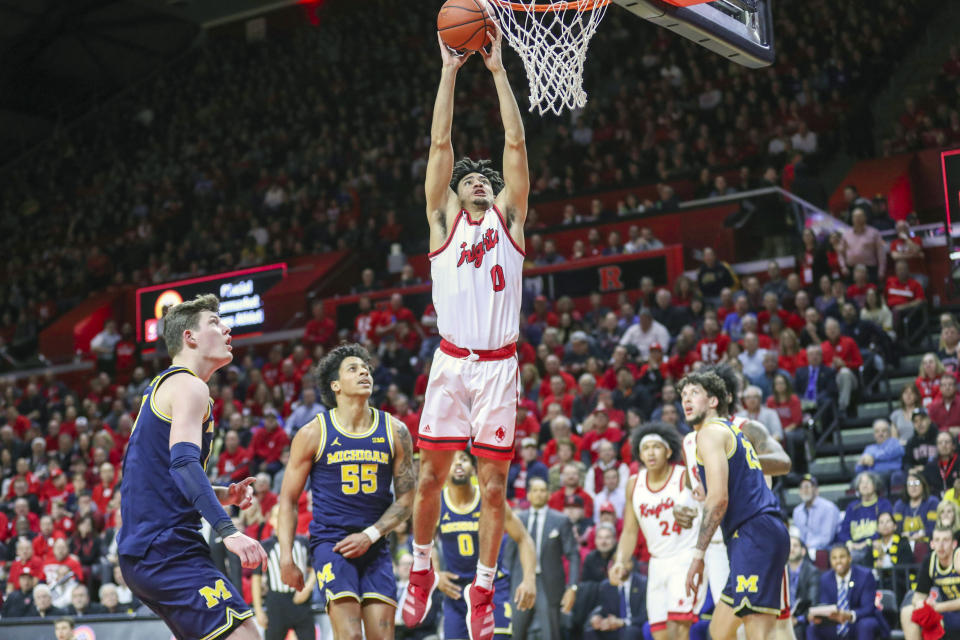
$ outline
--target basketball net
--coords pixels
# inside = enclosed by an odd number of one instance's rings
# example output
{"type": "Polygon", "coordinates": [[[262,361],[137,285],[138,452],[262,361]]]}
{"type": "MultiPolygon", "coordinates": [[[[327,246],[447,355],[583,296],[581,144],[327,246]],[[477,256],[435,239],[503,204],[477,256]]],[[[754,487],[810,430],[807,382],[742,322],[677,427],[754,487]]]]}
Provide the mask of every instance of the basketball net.
{"type": "Polygon", "coordinates": [[[584,66],[588,45],[605,13],[610,0],[580,0],[540,3],[533,0],[485,0],[497,19],[497,23],[509,44],[521,56],[528,79],[529,87],[530,112],[537,111],[542,115],[548,111],[560,116],[564,108],[573,109],[581,108],[586,104],[587,96],[582,83],[584,66]]]}

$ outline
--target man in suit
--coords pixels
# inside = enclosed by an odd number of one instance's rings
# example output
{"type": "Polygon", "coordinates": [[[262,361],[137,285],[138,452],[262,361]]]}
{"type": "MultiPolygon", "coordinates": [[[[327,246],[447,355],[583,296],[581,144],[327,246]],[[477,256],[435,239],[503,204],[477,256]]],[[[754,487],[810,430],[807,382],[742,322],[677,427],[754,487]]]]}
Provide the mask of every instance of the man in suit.
{"type": "MultiPolygon", "coordinates": [[[[569,519],[563,514],[547,507],[548,486],[540,477],[533,477],[528,481],[527,496],[530,506],[528,510],[516,512],[517,517],[524,523],[533,539],[537,555],[537,599],[533,610],[515,611],[513,622],[514,636],[520,640],[530,637],[542,640],[553,640],[561,637],[560,626],[560,613],[570,613],[575,603],[580,570],[580,558],[578,546],[569,519]],[[569,579],[565,576],[563,558],[569,562],[569,579]]],[[[518,578],[523,572],[514,570],[511,575],[518,578]]],[[[511,545],[511,551],[515,551],[515,545],[511,545]]]]}
{"type": "Polygon", "coordinates": [[[853,565],[849,550],[844,545],[836,545],[831,549],[830,560],[832,570],[822,574],[820,582],[820,604],[836,605],[836,611],[828,617],[816,617],[811,612],[810,619],[811,623],[807,630],[807,640],[831,640],[835,639],[870,640],[889,637],[889,627],[875,603],[876,591],[876,581],[871,571],[864,567],[853,565]]]}
{"type": "Polygon", "coordinates": [[[626,560],[628,572],[627,578],[622,581],[619,587],[613,586],[607,579],[600,585],[597,595],[598,604],[591,612],[584,631],[584,640],[639,640],[643,638],[643,625],[647,621],[646,604],[646,577],[637,571],[632,556],[626,560]]]}
{"type": "Polygon", "coordinates": [[[790,601],[792,605],[791,615],[795,638],[806,638],[807,620],[807,609],[819,600],[820,573],[810,560],[807,549],[802,540],[797,535],[792,535],[787,567],[790,593],[790,601]]]}
{"type": "Polygon", "coordinates": [[[806,348],[808,366],[798,368],[795,373],[794,380],[795,390],[802,403],[818,409],[824,404],[838,401],[838,391],[835,371],[830,367],[823,365],[823,351],[819,345],[811,345],[806,348]]]}

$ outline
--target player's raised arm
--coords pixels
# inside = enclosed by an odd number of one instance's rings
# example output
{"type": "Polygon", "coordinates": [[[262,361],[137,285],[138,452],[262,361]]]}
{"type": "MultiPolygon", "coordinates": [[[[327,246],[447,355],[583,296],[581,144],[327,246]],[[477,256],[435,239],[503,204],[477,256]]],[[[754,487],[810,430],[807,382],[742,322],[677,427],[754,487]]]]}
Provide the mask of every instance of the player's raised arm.
{"type": "Polygon", "coordinates": [[[438,247],[444,242],[445,218],[448,203],[457,196],[450,187],[454,162],[454,155],[452,143],[452,123],[455,82],[457,71],[471,54],[458,56],[445,45],[438,34],[438,40],[443,62],[440,83],[435,101],[430,135],[431,139],[425,178],[425,189],[426,211],[431,231],[431,248],[438,247]],[[433,237],[436,230],[437,237],[433,237]]]}
{"type": "Polygon", "coordinates": [[[170,378],[166,383],[171,399],[171,425],[169,437],[170,457],[169,471],[176,485],[183,495],[210,524],[222,538],[227,549],[239,556],[243,567],[252,568],[266,562],[266,554],[259,543],[239,532],[224,509],[200,461],[203,421],[209,406],[209,390],[205,382],[196,376],[188,375],[177,375],[170,378]]]}
{"type": "Polygon", "coordinates": [[[750,442],[756,453],[764,474],[772,476],[784,475],[790,472],[793,463],[782,447],[770,434],[762,424],[754,420],[748,420],[741,426],[741,430],[750,442]]]}
{"type": "Polygon", "coordinates": [[[536,602],[536,551],[532,537],[519,519],[508,506],[504,506],[505,512],[504,530],[517,545],[519,557],[523,573],[523,578],[514,595],[514,601],[519,610],[530,610],[536,602]]]}
{"type": "Polygon", "coordinates": [[[304,577],[294,561],[292,552],[297,522],[297,505],[313,465],[314,459],[321,441],[322,431],[318,420],[315,418],[299,430],[292,441],[288,463],[285,468],[281,489],[278,498],[278,512],[277,535],[280,552],[281,577],[284,583],[298,591],[304,589],[304,577]]]}
{"type": "Polygon", "coordinates": [[[613,562],[608,572],[608,577],[611,585],[618,586],[628,577],[629,571],[626,561],[634,555],[639,532],[639,522],[631,502],[637,480],[637,475],[632,475],[628,480],[625,494],[628,498],[627,507],[624,512],[621,535],[615,553],[613,562]]]}
{"type": "Polygon", "coordinates": [[[346,558],[358,557],[366,553],[370,546],[410,517],[412,513],[417,477],[413,464],[412,439],[405,425],[391,416],[390,420],[396,446],[394,457],[394,490],[395,498],[393,503],[372,526],[362,532],[349,535],[334,546],[332,551],[341,553],[346,558]]]}
{"type": "Polygon", "coordinates": [[[530,182],[524,128],[519,108],[508,79],[502,60],[502,33],[498,31],[490,35],[491,43],[488,51],[481,51],[485,64],[493,75],[498,97],[505,138],[503,156],[503,176],[505,184],[504,188],[497,196],[495,202],[504,214],[511,234],[522,248],[523,228],[527,213],[530,182]]]}

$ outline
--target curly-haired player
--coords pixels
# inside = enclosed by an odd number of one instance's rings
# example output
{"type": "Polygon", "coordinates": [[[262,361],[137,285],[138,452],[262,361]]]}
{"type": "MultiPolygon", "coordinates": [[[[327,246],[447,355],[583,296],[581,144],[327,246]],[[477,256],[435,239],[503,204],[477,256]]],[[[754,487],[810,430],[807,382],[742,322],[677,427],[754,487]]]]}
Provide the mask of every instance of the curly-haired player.
{"type": "MultiPolygon", "coordinates": [[[[456,450],[463,450],[472,438],[472,451],[479,457],[478,480],[482,500],[475,581],[464,591],[470,640],[489,640],[494,633],[494,580],[504,525],[506,479],[513,454],[519,377],[516,343],[518,338],[524,244],[523,227],[527,212],[529,180],[523,123],[502,62],[500,32],[492,35],[489,50],[480,52],[494,80],[504,129],[503,178],[486,161],[462,160],[455,165],[451,136],[455,77],[469,55],[457,56],[440,41],[443,64],[434,110],[425,185],[433,296],[441,342],[431,368],[419,430],[421,464],[413,517],[413,564],[402,618],[409,629],[421,624],[428,611],[431,596],[439,581],[431,565],[431,550],[440,512],[440,496],[456,450]]],[[[573,605],[574,590],[569,591],[563,603],[567,612],[573,605]]]]}
{"type": "Polygon", "coordinates": [[[402,422],[368,405],[373,386],[368,352],[357,344],[344,344],[330,351],[317,366],[323,402],[330,407],[298,431],[293,441],[279,497],[279,522],[277,533],[283,582],[300,591],[305,581],[291,554],[296,526],[298,500],[309,479],[313,510],[310,533],[311,566],[316,571],[319,588],[325,599],[335,638],[355,638],[363,636],[375,640],[394,638],[396,591],[390,552],[384,536],[410,516],[416,478],[413,465],[411,436],[402,422]]]}

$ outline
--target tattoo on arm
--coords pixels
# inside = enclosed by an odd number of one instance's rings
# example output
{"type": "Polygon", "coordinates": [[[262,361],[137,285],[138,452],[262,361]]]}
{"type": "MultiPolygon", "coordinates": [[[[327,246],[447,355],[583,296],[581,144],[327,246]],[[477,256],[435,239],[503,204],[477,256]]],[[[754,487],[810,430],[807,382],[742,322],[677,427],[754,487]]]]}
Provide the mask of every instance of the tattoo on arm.
{"type": "Polygon", "coordinates": [[[772,451],[768,444],[769,439],[769,435],[767,431],[759,428],[751,421],[747,421],[740,429],[751,443],[753,447],[758,454],[770,453],[772,451]]]}
{"type": "Polygon", "coordinates": [[[411,516],[412,510],[412,493],[415,488],[417,479],[413,464],[412,440],[408,430],[403,424],[393,419],[395,434],[395,442],[402,452],[400,457],[395,461],[394,478],[395,502],[385,511],[375,525],[383,536],[411,516]]]}
{"type": "Polygon", "coordinates": [[[719,526],[725,513],[725,505],[715,505],[707,510],[704,514],[702,521],[697,543],[696,548],[702,550],[706,550],[716,530],[719,526]]]}

